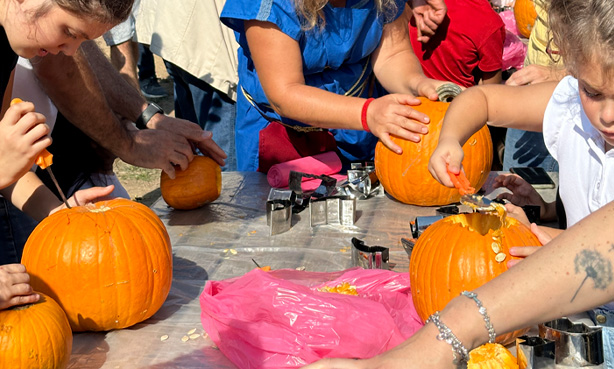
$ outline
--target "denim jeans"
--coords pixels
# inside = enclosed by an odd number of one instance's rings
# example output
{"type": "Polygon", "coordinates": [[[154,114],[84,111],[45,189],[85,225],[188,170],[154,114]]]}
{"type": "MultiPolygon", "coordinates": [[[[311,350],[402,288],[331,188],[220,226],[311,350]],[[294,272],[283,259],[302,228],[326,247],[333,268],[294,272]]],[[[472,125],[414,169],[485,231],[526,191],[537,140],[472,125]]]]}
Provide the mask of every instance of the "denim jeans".
{"type": "Polygon", "coordinates": [[[588,312],[595,325],[602,327],[602,335],[604,355],[604,369],[614,369],[614,311],[603,307],[600,307],[588,312]],[[599,323],[599,321],[603,321],[603,323],[599,323]]]}
{"type": "Polygon", "coordinates": [[[168,61],[165,62],[166,67],[174,82],[175,117],[195,122],[202,128],[213,133],[213,140],[227,153],[226,165],[222,167],[222,171],[234,171],[237,167],[236,163],[235,136],[234,132],[235,128],[236,111],[235,102],[223,93],[214,88],[207,83],[168,61]]]}
{"type": "Polygon", "coordinates": [[[30,234],[34,229],[38,223],[33,219],[18,209],[4,198],[0,198],[0,265],[15,263],[20,263],[24,246],[30,234]]]}
{"type": "Polygon", "coordinates": [[[542,132],[532,132],[509,128],[506,133],[504,157],[503,162],[503,170],[508,172],[510,167],[541,167],[550,172],[558,172],[558,163],[549,153],[545,145],[542,132]]]}
{"type": "Polygon", "coordinates": [[[141,43],[138,43],[139,49],[138,72],[138,78],[140,82],[156,75],[155,69],[155,65],[153,53],[150,51],[149,46],[141,43]]]}

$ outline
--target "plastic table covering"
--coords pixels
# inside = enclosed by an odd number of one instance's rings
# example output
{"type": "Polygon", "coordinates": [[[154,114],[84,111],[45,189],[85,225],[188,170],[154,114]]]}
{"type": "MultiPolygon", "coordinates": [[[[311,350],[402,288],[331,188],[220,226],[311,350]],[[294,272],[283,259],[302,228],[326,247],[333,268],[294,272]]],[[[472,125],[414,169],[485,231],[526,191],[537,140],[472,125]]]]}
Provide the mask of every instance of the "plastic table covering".
{"type": "MultiPolygon", "coordinates": [[[[255,267],[252,258],[262,266],[269,265],[274,269],[287,268],[302,268],[306,270],[328,272],[351,268],[351,238],[356,237],[370,246],[378,245],[390,248],[390,270],[408,272],[409,263],[407,255],[400,242],[400,238],[411,238],[409,222],[417,216],[435,215],[435,207],[420,207],[403,204],[385,195],[357,201],[355,225],[350,227],[324,225],[311,228],[309,222],[309,208],[293,216],[291,229],[285,233],[270,236],[266,218],[265,205],[270,189],[265,175],[257,172],[224,172],[222,194],[216,201],[199,209],[188,211],[173,210],[160,198],[151,207],[167,227],[173,248],[174,262],[173,284],[168,297],[161,309],[151,318],[137,325],[118,331],[75,333],[69,368],[237,368],[213,344],[201,326],[199,297],[207,280],[221,280],[242,275],[255,267]],[[193,339],[184,339],[194,329],[193,339]]],[[[492,180],[497,173],[493,172],[484,187],[488,197],[493,198],[500,190],[492,191],[492,180]]],[[[557,193],[553,190],[539,190],[547,201],[552,201],[557,193]]],[[[557,173],[550,173],[554,180],[558,180],[557,173]]]]}

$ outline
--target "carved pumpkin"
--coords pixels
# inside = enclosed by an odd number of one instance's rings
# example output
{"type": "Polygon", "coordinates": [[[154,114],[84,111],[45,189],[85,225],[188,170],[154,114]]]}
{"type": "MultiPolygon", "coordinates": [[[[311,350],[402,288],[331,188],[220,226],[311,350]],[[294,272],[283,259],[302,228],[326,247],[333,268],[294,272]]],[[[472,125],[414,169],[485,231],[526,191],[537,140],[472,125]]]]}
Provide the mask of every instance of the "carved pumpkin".
{"type": "MultiPolygon", "coordinates": [[[[392,136],[392,140],[403,149],[403,153],[399,155],[389,149],[380,141],[377,145],[375,151],[375,167],[377,175],[387,193],[397,200],[407,204],[425,206],[434,206],[447,205],[459,201],[461,196],[456,189],[444,186],[435,180],[428,170],[428,163],[431,156],[437,146],[444,116],[449,106],[448,102],[435,102],[421,97],[422,104],[413,108],[430,116],[429,133],[423,136],[420,143],[416,143],[392,136]]],[[[485,182],[491,169],[493,157],[492,139],[486,125],[468,139],[463,148],[465,154],[462,164],[472,187],[479,190],[485,182]]]]}
{"type": "Polygon", "coordinates": [[[19,368],[38,369],[49,368],[60,369],[68,366],[73,340],[71,328],[64,312],[54,300],[40,293],[40,301],[35,303],[14,307],[0,311],[0,368],[19,368]]]}
{"type": "Polygon", "coordinates": [[[168,205],[176,209],[187,210],[198,208],[217,199],[221,192],[222,182],[220,166],[211,158],[202,156],[196,156],[185,171],[177,170],[175,179],[171,179],[164,171],[161,176],[160,186],[162,197],[168,205]]]}
{"type": "MultiPolygon", "coordinates": [[[[541,244],[530,229],[515,219],[506,217],[502,207],[502,212],[498,214],[469,213],[450,216],[431,224],[419,238],[412,251],[409,270],[412,289],[412,297],[416,310],[423,321],[436,311],[442,310],[450,300],[460,295],[463,290],[471,291],[479,287],[507,270],[507,260],[518,259],[509,255],[509,248],[517,246],[535,246],[541,244]]],[[[515,337],[525,334],[526,329],[508,334],[500,334],[496,342],[507,343],[512,342],[515,337]]]]}
{"type": "Polygon", "coordinates": [[[514,7],[514,15],[516,23],[517,28],[519,33],[526,38],[529,38],[535,22],[537,15],[535,7],[533,0],[516,0],[514,7]]]}
{"type": "Polygon", "coordinates": [[[500,344],[494,343],[487,343],[470,351],[469,356],[470,358],[467,365],[467,369],[518,369],[519,367],[516,359],[509,350],[500,344]]]}
{"type": "Polygon", "coordinates": [[[172,253],[168,234],[163,224],[153,211],[141,204],[120,198],[62,210],[44,219],[35,229],[25,245],[22,261],[30,274],[32,287],[54,298],[65,311],[73,331],[103,331],[128,327],[149,318],[161,307],[169,292],[172,280],[172,253]]]}

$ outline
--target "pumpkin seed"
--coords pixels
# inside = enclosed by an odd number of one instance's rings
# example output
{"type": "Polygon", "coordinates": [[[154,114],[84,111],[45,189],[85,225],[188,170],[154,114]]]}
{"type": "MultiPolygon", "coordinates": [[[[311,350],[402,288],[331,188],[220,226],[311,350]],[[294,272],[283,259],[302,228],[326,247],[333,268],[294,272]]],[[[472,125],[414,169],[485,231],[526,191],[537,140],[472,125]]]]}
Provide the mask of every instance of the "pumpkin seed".
{"type": "Polygon", "coordinates": [[[162,335],[160,338],[161,341],[165,341],[170,337],[167,335],[162,335]]]}
{"type": "Polygon", "coordinates": [[[189,338],[192,339],[192,340],[197,338],[200,337],[200,334],[196,333],[189,335],[189,338]]]}
{"type": "Polygon", "coordinates": [[[236,253],[238,252],[234,249],[230,249],[230,253],[234,255],[238,254],[236,253]]]}
{"type": "Polygon", "coordinates": [[[495,256],[495,260],[499,263],[503,262],[505,260],[507,255],[504,253],[499,253],[495,256]]]}
{"type": "Polygon", "coordinates": [[[189,336],[195,333],[196,329],[191,329],[191,330],[187,332],[188,337],[189,336]]]}
{"type": "Polygon", "coordinates": [[[186,336],[183,336],[181,339],[182,342],[186,342],[190,339],[189,338],[186,334],[186,336]]]}
{"type": "Polygon", "coordinates": [[[491,247],[494,253],[499,254],[501,250],[501,247],[499,243],[495,242],[494,241],[491,245],[491,247]]]}

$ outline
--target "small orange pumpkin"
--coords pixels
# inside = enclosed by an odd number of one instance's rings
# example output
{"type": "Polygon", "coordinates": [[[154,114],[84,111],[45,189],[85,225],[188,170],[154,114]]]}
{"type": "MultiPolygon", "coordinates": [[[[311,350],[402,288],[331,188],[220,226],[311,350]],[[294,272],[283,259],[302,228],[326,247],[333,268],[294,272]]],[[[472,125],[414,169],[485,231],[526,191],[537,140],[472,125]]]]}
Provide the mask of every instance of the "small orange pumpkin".
{"type": "Polygon", "coordinates": [[[0,311],[0,368],[19,368],[38,369],[55,368],[59,369],[68,367],[73,341],[73,337],[69,323],[63,309],[51,298],[39,292],[40,300],[36,303],[13,307],[0,311]]]}
{"type": "Polygon", "coordinates": [[[467,365],[467,369],[518,369],[519,367],[516,359],[508,349],[501,344],[493,343],[487,343],[470,351],[469,356],[470,358],[467,365]]]}
{"type": "Polygon", "coordinates": [[[533,0],[516,0],[514,6],[514,15],[518,32],[526,38],[529,38],[535,22],[537,15],[534,2],[533,0]]]}
{"type": "Polygon", "coordinates": [[[151,209],[134,201],[120,198],[62,210],[44,219],[31,234],[25,246],[22,261],[30,274],[32,287],[50,296],[57,301],[66,313],[73,331],[103,331],[128,327],[151,317],[162,305],[170,290],[172,279],[172,253],[169,236],[164,225],[151,209]]]}
{"type": "Polygon", "coordinates": [[[161,195],[167,204],[175,209],[186,210],[194,209],[200,207],[217,199],[221,193],[222,183],[221,168],[213,159],[203,156],[196,156],[185,171],[177,170],[175,179],[171,179],[165,172],[162,172],[160,182],[161,195]]]}
{"type": "MultiPolygon", "coordinates": [[[[428,163],[431,156],[437,146],[444,116],[449,106],[448,102],[436,102],[420,97],[421,105],[411,107],[430,116],[429,133],[423,136],[420,142],[416,143],[392,136],[392,140],[403,149],[403,153],[399,155],[389,149],[380,141],[376,147],[374,160],[376,173],[386,192],[397,200],[407,204],[425,206],[435,206],[446,205],[460,201],[460,195],[457,189],[445,187],[434,179],[428,170],[428,163]]],[[[465,154],[462,164],[472,187],[479,190],[487,179],[493,161],[493,150],[491,136],[486,125],[468,139],[463,148],[465,154]]]]}
{"type": "MultiPolygon", "coordinates": [[[[479,287],[507,270],[507,260],[518,259],[509,255],[509,248],[516,246],[535,246],[541,244],[530,229],[515,219],[506,217],[504,210],[499,214],[472,213],[449,216],[434,223],[425,230],[416,243],[412,251],[409,270],[412,289],[412,298],[417,312],[423,321],[436,311],[442,310],[448,302],[465,290],[470,291],[479,287]]],[[[526,333],[526,329],[512,333],[499,335],[496,342],[505,343],[512,342],[514,338],[526,333]]]]}

